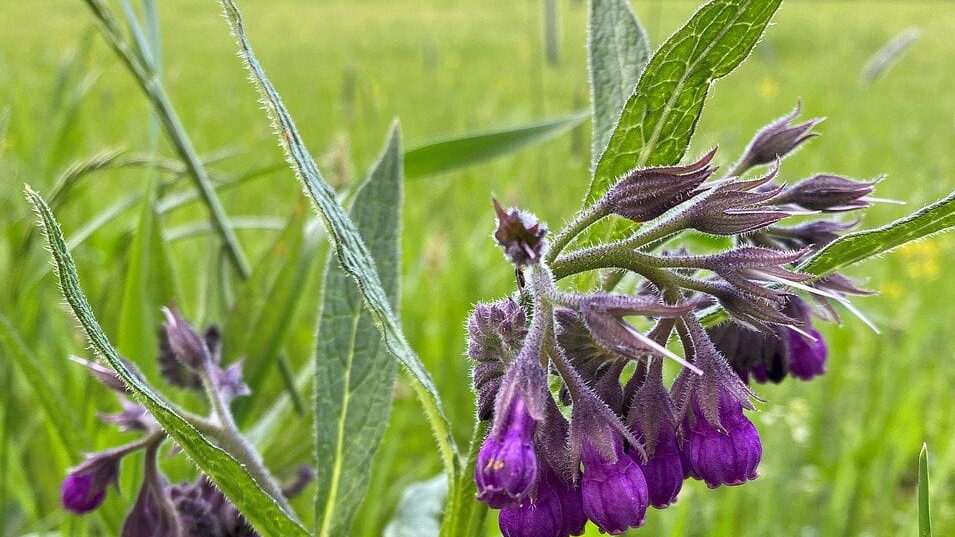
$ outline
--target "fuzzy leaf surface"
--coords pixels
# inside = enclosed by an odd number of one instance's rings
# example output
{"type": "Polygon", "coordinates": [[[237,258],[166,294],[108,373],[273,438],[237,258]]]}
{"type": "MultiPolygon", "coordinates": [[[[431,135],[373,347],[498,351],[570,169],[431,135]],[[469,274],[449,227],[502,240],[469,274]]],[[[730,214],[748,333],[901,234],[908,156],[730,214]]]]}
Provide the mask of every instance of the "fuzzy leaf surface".
{"type": "Polygon", "coordinates": [[[712,82],[728,74],[746,58],[764,31],[782,0],[712,0],[696,12],[691,19],[658,49],[645,68],[634,92],[627,101],[605,151],[599,159],[585,202],[589,204],[602,196],[619,176],[636,167],[660,166],[678,163],[685,153],[702,110],[705,98],[712,82]]]}
{"type": "Polygon", "coordinates": [[[220,0],[227,18],[240,47],[240,56],[244,59],[277,131],[289,162],[316,208],[334,245],[337,257],[344,271],[352,278],[390,353],[406,367],[415,381],[413,385],[421,401],[432,428],[448,475],[457,475],[460,460],[455,443],[442,407],[436,386],[420,359],[408,343],[380,280],[375,263],[367,246],[362,239],[355,225],[336,198],[334,191],[324,179],[305,145],[291,116],[255,55],[246,36],[240,11],[232,0],[220,0]]]}
{"type": "Polygon", "coordinates": [[[876,229],[859,231],[845,235],[830,243],[802,265],[800,270],[821,276],[837,271],[868,258],[886,253],[906,243],[945,231],[955,226],[955,190],[949,196],[908,216],[876,229]]]}
{"type": "MultiPolygon", "coordinates": [[[[362,297],[348,275],[330,255],[324,281],[323,303],[318,326],[315,360],[316,472],[316,535],[323,537],[348,535],[353,518],[367,491],[373,460],[388,422],[397,368],[396,361],[387,354],[372,317],[363,306],[362,297]]],[[[390,134],[383,152],[366,181],[355,195],[350,214],[369,250],[376,260],[379,278],[392,308],[398,309],[400,260],[400,228],[403,178],[400,133],[396,124],[390,134]]]]}
{"type": "Polygon", "coordinates": [[[646,34],[632,10],[627,0],[591,0],[588,41],[593,117],[593,146],[592,157],[594,166],[606,147],[626,102],[631,95],[650,57],[650,48],[646,34]]]}

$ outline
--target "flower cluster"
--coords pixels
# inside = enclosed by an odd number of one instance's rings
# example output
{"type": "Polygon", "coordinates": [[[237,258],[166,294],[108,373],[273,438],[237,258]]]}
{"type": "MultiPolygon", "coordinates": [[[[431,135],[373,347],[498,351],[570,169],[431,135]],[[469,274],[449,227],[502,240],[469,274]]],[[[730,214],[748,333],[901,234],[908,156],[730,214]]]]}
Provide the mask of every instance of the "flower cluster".
{"type": "MultiPolygon", "coordinates": [[[[126,455],[145,450],[143,479],[136,501],[123,523],[121,537],[254,537],[258,535],[246,522],[233,504],[203,475],[193,481],[172,485],[159,468],[158,453],[167,436],[144,407],[128,400],[125,385],[112,371],[96,363],[73,356],[74,361],[85,366],[94,378],[117,394],[122,410],[115,414],[101,414],[100,419],[123,430],[141,433],[140,438],[125,445],[88,455],[84,461],[70,470],[61,487],[61,500],[64,508],[78,515],[96,510],[106,499],[109,487],[117,485],[121,462],[126,455]]],[[[218,327],[210,325],[202,336],[174,309],[163,309],[167,319],[160,331],[158,361],[162,375],[172,385],[188,389],[205,390],[216,399],[220,413],[236,397],[250,394],[250,390],[242,379],[242,361],[237,361],[226,367],[221,366],[221,347],[218,327]]],[[[299,494],[315,475],[309,466],[302,466],[292,482],[280,492],[286,498],[299,494]]],[[[190,415],[191,419],[211,433],[228,430],[221,422],[231,422],[231,417],[217,416],[206,419],[190,415]]],[[[130,361],[125,361],[127,368],[142,379],[141,374],[130,361]]]]}
{"type": "Polygon", "coordinates": [[[676,501],[686,478],[699,479],[712,488],[755,480],[763,448],[757,429],[744,412],[754,409],[750,380],[778,382],[788,374],[806,380],[825,372],[827,348],[812,319],[837,320],[836,304],[858,313],[846,296],[866,293],[838,273],[821,278],[798,271],[799,263],[853,225],[827,215],[868,207],[874,183],[821,174],[789,185],[779,179],[781,161],[813,136],[819,118],[795,125],[797,110],[759,131],[729,175],[716,179],[715,150],[689,165],[638,169],[622,176],[608,192],[549,241],[545,226],[527,212],[494,204],[498,221],[493,236],[517,271],[518,289],[514,297],[477,305],[467,323],[479,419],[492,421],[473,468],[479,499],[499,511],[499,526],[505,537],[562,537],[581,534],[588,519],[604,532],[615,534],[643,525],[648,507],[663,509],[676,501]],[[628,237],[594,246],[579,240],[583,231],[603,217],[630,219],[632,232],[628,237]],[[693,253],[674,239],[686,230],[733,237],[726,250],[693,253]],[[568,276],[606,268],[600,289],[579,292],[557,283],[568,276]],[[671,386],[664,384],[664,364],[667,357],[681,368],[671,386]],[[627,274],[631,292],[613,291],[627,274]],[[750,176],[747,171],[770,164],[769,172],[750,176]],[[668,349],[671,339],[682,348],[682,356],[668,349]],[[577,241],[585,245],[566,254],[562,250],[577,241]],[[784,226],[782,221],[799,217],[802,221],[784,226]]]}

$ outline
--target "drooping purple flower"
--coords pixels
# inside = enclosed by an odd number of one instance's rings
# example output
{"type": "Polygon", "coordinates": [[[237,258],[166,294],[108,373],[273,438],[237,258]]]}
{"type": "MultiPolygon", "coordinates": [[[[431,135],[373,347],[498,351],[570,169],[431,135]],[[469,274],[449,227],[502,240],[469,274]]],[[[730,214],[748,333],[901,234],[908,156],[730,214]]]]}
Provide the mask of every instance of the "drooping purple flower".
{"type": "MultiPolygon", "coordinates": [[[[674,404],[663,383],[662,374],[662,361],[656,360],[649,362],[643,384],[634,392],[628,411],[626,422],[643,446],[646,456],[637,460],[647,483],[650,505],[661,510],[676,501],[677,496],[681,489],[684,475],[677,443],[677,421],[674,404]]],[[[661,341],[665,341],[671,328],[664,326],[660,333],[661,341]]]]}
{"type": "MultiPolygon", "coordinates": [[[[124,522],[120,537],[181,537],[181,524],[168,490],[168,484],[164,476],[159,472],[156,460],[159,443],[155,443],[148,448],[146,454],[146,472],[136,502],[124,522]]],[[[209,537],[215,537],[214,533],[202,534],[209,537]]]]}
{"type": "Polygon", "coordinates": [[[517,502],[526,497],[536,482],[538,461],[533,442],[536,423],[527,408],[523,397],[518,393],[504,413],[495,416],[495,424],[478,453],[475,468],[475,479],[478,490],[478,498],[492,507],[500,507],[517,502]]]}
{"type": "Polygon", "coordinates": [[[503,249],[506,256],[514,265],[519,267],[536,264],[539,260],[546,243],[544,238],[547,231],[546,227],[531,214],[514,208],[504,210],[495,199],[493,203],[497,216],[497,226],[493,235],[495,239],[503,249]]]}
{"type": "Polygon", "coordinates": [[[826,372],[827,348],[822,335],[815,328],[809,327],[807,331],[815,340],[815,341],[791,329],[782,328],[788,336],[789,354],[789,372],[795,377],[805,380],[809,380],[826,372]]]}
{"type": "Polygon", "coordinates": [[[750,377],[760,383],[769,382],[780,383],[786,376],[788,371],[789,357],[788,339],[780,337],[781,332],[790,330],[785,327],[778,327],[768,333],[751,330],[734,322],[727,322],[707,328],[707,332],[715,346],[726,359],[744,382],[749,382],[750,377]]]}
{"type": "Polygon", "coordinates": [[[664,509],[676,501],[684,480],[684,472],[680,452],[674,432],[664,429],[658,436],[655,448],[648,456],[645,462],[637,461],[646,480],[650,505],[658,509],[664,509]]]}
{"type": "Polygon", "coordinates": [[[619,437],[615,437],[615,442],[613,447],[614,457],[609,459],[588,440],[584,441],[582,460],[584,467],[581,483],[581,490],[584,513],[603,531],[612,534],[621,534],[629,528],[640,527],[644,523],[646,510],[649,504],[649,495],[645,478],[640,468],[632,455],[625,451],[619,437]]]}
{"type": "Polygon", "coordinates": [[[106,498],[108,486],[116,484],[118,478],[120,459],[130,451],[123,448],[119,448],[90,455],[79,465],[70,470],[68,475],[61,485],[61,497],[62,505],[67,509],[78,514],[82,514],[92,511],[101,505],[106,498]]]}
{"type": "Polygon", "coordinates": [[[609,211],[637,222],[645,222],[658,217],[703,191],[699,187],[717,168],[708,166],[715,154],[715,148],[696,162],[685,166],[659,167],[635,170],[628,173],[608,191],[604,201],[609,211]]]}
{"type": "Polygon", "coordinates": [[[793,204],[808,210],[830,212],[841,212],[864,208],[870,205],[866,198],[873,190],[875,182],[864,182],[851,180],[840,176],[820,174],[788,187],[780,193],[774,201],[778,204],[793,204]]]}
{"type": "Polygon", "coordinates": [[[806,141],[818,135],[812,132],[813,128],[821,122],[824,118],[817,118],[792,126],[792,122],[799,116],[801,106],[797,103],[793,111],[789,114],[771,123],[758,131],[746,150],[741,160],[734,169],[734,175],[741,174],[751,167],[771,163],[788,155],[806,141]]]}
{"type": "Polygon", "coordinates": [[[762,456],[762,446],[758,432],[752,423],[743,413],[742,406],[734,395],[722,390],[719,397],[719,423],[713,424],[695,399],[692,404],[692,414],[687,416],[684,426],[685,438],[683,448],[691,475],[702,480],[712,489],[724,485],[739,485],[757,477],[757,468],[762,456]]]}
{"type": "Polygon", "coordinates": [[[563,499],[557,488],[556,476],[542,468],[540,472],[542,478],[538,480],[536,491],[519,502],[511,505],[503,506],[499,513],[499,527],[504,537],[564,537],[569,534],[564,532],[564,522],[562,517],[563,499]]]}

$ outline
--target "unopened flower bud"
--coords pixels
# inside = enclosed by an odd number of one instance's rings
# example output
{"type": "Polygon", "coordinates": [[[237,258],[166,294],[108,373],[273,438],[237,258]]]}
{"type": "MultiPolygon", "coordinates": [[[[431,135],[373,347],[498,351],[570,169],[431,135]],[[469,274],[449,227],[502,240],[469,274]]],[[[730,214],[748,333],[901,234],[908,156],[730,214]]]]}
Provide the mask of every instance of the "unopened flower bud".
{"type": "Polygon", "coordinates": [[[869,202],[863,199],[873,191],[874,182],[860,182],[837,176],[820,174],[805,180],[785,189],[773,202],[779,204],[792,204],[812,211],[839,212],[848,211],[863,208],[869,206],[869,202]]]}
{"type": "Polygon", "coordinates": [[[489,304],[480,304],[476,305],[468,321],[468,356],[477,363],[472,372],[473,385],[478,397],[478,416],[482,421],[492,418],[495,399],[499,390],[504,371],[519,351],[526,333],[524,312],[514,300],[508,298],[489,304]]]}
{"type": "Polygon", "coordinates": [[[609,190],[605,198],[606,208],[614,213],[637,222],[644,222],[654,219],[703,191],[698,188],[717,168],[708,166],[715,154],[715,149],[694,163],[686,166],[662,167],[650,168],[632,171],[625,176],[609,190]]]}
{"type": "MultiPolygon", "coordinates": [[[[156,460],[156,452],[160,444],[154,444],[147,449],[145,475],[136,502],[124,522],[120,537],[182,537],[180,520],[169,493],[167,479],[159,472],[156,460]]],[[[205,533],[210,536],[216,533],[205,533]]]]}
{"type": "Polygon", "coordinates": [[[495,199],[494,206],[497,216],[497,227],[493,235],[495,239],[503,249],[506,256],[515,266],[520,267],[537,264],[542,254],[545,244],[546,227],[531,214],[514,208],[504,210],[495,199]]]}
{"type": "Polygon", "coordinates": [[[177,359],[190,368],[197,371],[202,371],[206,364],[212,362],[212,355],[206,343],[189,322],[185,320],[175,308],[162,308],[167,320],[163,325],[170,350],[177,359]]]}
{"type": "Polygon", "coordinates": [[[798,117],[801,108],[798,103],[791,113],[769,124],[758,132],[747,148],[740,162],[736,166],[734,172],[738,176],[751,167],[771,163],[788,155],[806,141],[818,135],[811,130],[823,120],[823,118],[816,118],[793,126],[792,122],[798,117]]]}
{"type": "Polygon", "coordinates": [[[107,488],[117,482],[119,471],[119,464],[122,457],[128,452],[124,450],[109,450],[89,456],[84,462],[70,470],[68,475],[61,485],[61,500],[64,507],[77,514],[82,514],[92,511],[101,505],[107,496],[107,488]]]}

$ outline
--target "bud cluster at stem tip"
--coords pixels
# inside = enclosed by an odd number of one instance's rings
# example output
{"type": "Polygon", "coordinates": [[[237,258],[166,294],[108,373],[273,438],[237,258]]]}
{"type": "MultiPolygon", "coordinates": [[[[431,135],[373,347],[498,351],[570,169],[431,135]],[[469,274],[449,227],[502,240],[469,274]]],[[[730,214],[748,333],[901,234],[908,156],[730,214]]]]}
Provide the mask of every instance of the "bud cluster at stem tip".
{"type": "Polygon", "coordinates": [[[727,176],[716,178],[715,149],[690,164],[637,169],[625,174],[593,205],[583,210],[548,245],[545,225],[528,212],[494,203],[497,220],[494,238],[518,273],[516,296],[476,306],[470,318],[468,354],[474,363],[473,384],[478,400],[478,417],[492,422],[473,469],[478,499],[499,510],[499,524],[504,537],[564,537],[581,534],[588,519],[602,532],[618,534],[643,525],[649,508],[663,509],[677,501],[687,478],[702,480],[709,488],[740,485],[756,478],[764,450],[760,434],[745,412],[755,409],[749,382],[778,382],[789,375],[806,381],[826,371],[829,350],[815,320],[838,320],[837,306],[861,316],[848,297],[868,293],[837,272],[820,278],[798,270],[802,261],[855,225],[832,216],[869,207],[875,182],[853,180],[831,174],[818,174],[801,181],[782,180],[782,161],[814,136],[819,119],[796,123],[799,106],[790,114],[760,130],[727,176]],[[564,252],[585,229],[604,217],[627,219],[638,224],[629,236],[564,252]],[[573,289],[556,281],[570,275],[613,268],[601,281],[602,289],[573,289]],[[727,246],[691,251],[698,243],[678,242],[686,231],[732,237],[727,246]],[[630,294],[612,292],[621,274],[637,278],[630,294]],[[680,367],[671,386],[664,384],[666,359],[680,367]],[[700,321],[720,309],[729,320],[706,326],[700,321]],[[683,357],[667,348],[672,338],[680,341],[683,357]],[[767,172],[745,176],[753,167],[773,165],[767,172]],[[793,216],[803,220],[786,225],[793,216]]]}

